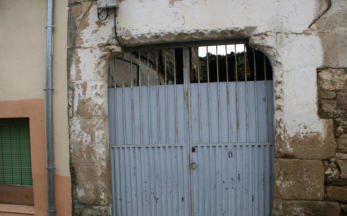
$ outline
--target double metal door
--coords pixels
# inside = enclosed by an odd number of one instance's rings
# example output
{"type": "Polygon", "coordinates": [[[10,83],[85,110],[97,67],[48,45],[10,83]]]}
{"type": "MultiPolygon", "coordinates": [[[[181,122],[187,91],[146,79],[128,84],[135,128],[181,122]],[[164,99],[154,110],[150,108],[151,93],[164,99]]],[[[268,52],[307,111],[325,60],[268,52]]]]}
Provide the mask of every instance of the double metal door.
{"type": "MultiPolygon", "coordinates": [[[[273,145],[272,130],[272,81],[248,81],[201,83],[190,83],[188,75],[190,67],[184,61],[185,84],[174,84],[113,88],[109,88],[109,116],[113,209],[113,215],[122,216],[230,216],[270,215],[271,210],[273,145]]],[[[190,59],[185,51],[186,58],[190,59]]]]}

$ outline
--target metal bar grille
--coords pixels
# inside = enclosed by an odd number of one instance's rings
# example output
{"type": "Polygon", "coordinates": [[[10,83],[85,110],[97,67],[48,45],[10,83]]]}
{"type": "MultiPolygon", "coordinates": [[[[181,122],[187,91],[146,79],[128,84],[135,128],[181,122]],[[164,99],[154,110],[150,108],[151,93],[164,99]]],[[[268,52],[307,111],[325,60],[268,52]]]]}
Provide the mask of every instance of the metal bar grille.
{"type": "Polygon", "coordinates": [[[187,215],[191,216],[216,215],[269,215],[271,211],[272,193],[273,134],[272,73],[271,65],[263,54],[245,44],[226,44],[221,45],[163,49],[155,48],[143,51],[134,51],[114,60],[109,74],[110,86],[109,93],[110,103],[109,107],[113,197],[113,213],[118,216],[139,215],[187,215]]]}

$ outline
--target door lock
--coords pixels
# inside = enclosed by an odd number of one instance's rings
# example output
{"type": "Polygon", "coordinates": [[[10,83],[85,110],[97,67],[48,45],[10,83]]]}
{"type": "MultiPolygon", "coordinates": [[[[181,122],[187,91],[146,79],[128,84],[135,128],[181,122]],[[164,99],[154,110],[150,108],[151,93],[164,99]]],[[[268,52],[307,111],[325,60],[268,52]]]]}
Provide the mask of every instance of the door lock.
{"type": "Polygon", "coordinates": [[[194,162],[191,162],[190,167],[192,169],[196,169],[198,166],[198,164],[194,162]]]}

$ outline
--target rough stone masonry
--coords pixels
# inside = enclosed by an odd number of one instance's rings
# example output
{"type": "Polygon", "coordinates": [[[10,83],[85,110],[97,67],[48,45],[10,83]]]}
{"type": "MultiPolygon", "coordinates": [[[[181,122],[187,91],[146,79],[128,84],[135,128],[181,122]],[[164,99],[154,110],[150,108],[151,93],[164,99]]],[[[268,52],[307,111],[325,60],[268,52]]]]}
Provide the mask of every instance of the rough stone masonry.
{"type": "MultiPolygon", "coordinates": [[[[178,1],[160,0],[145,1],[141,0],[122,0],[117,11],[117,35],[123,46],[133,46],[173,42],[247,38],[251,46],[265,53],[272,63],[274,75],[275,133],[274,207],[272,215],[323,215],[339,215],[344,213],[347,201],[345,184],[346,172],[346,129],[345,124],[346,114],[346,81],[345,74],[347,66],[347,0],[314,0],[288,1],[266,0],[262,1],[250,0],[203,0],[182,0],[178,1]]],[[[68,56],[69,102],[70,161],[73,184],[73,207],[74,215],[111,215],[111,194],[107,118],[107,70],[109,59],[123,52],[116,39],[113,11],[109,11],[109,16],[103,21],[98,20],[96,0],[69,0],[68,56]]]]}
{"type": "Polygon", "coordinates": [[[337,143],[337,147],[336,154],[327,160],[323,160],[325,179],[325,189],[326,193],[324,198],[325,200],[338,201],[341,205],[343,215],[347,215],[347,189],[347,68],[341,68],[339,69],[331,68],[318,69],[318,85],[319,107],[319,113],[322,118],[332,119],[334,122],[334,132],[337,143]]]}

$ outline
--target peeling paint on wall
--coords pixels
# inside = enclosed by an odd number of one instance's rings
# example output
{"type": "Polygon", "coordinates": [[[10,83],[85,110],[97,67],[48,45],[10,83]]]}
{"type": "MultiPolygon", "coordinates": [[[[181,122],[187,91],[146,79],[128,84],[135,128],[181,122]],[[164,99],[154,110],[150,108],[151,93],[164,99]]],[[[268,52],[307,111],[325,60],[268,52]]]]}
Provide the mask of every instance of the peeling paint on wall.
{"type": "MultiPolygon", "coordinates": [[[[149,3],[141,0],[122,0],[117,13],[117,28],[120,41],[127,46],[173,42],[248,38],[251,46],[265,53],[272,63],[274,77],[274,88],[276,156],[282,160],[298,159],[298,165],[302,164],[301,159],[309,160],[304,167],[313,165],[316,170],[323,170],[320,160],[328,158],[335,154],[336,144],[334,137],[334,129],[331,121],[321,119],[318,114],[317,85],[316,69],[323,66],[346,66],[346,47],[345,5],[343,0],[333,0],[332,9],[327,11],[327,1],[304,0],[300,1],[284,1],[268,0],[259,2],[255,0],[249,1],[206,0],[202,1],[190,0],[166,1],[154,0],[149,3]],[[339,42],[331,49],[332,40],[339,42]]],[[[100,211],[110,213],[110,188],[108,151],[107,104],[107,77],[108,63],[111,57],[122,52],[115,39],[113,15],[110,10],[109,18],[103,22],[97,19],[97,10],[95,1],[76,1],[70,3],[69,26],[69,92],[70,144],[71,164],[74,182],[73,186],[75,207],[75,212],[82,212],[84,207],[94,213],[100,211]]],[[[278,189],[285,189],[288,185],[297,184],[300,178],[291,178],[290,174],[288,179],[275,178],[278,189]]],[[[336,204],[323,204],[315,202],[301,204],[292,212],[302,212],[313,207],[328,205],[335,210],[336,204]]],[[[280,201],[284,198],[279,194],[275,207],[276,211],[289,211],[287,207],[293,205],[280,201]]],[[[302,172],[306,182],[310,182],[311,176],[321,176],[321,174],[313,174],[305,168],[302,172]]],[[[305,199],[304,194],[296,193],[296,199],[305,199]]],[[[322,198],[324,190],[316,196],[322,198]]],[[[282,165],[287,166],[285,160],[282,165]]],[[[312,195],[315,191],[309,191],[312,195]]]]}

